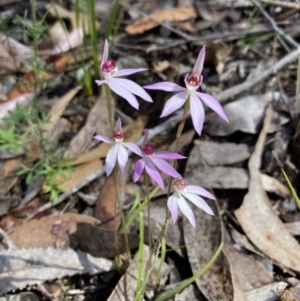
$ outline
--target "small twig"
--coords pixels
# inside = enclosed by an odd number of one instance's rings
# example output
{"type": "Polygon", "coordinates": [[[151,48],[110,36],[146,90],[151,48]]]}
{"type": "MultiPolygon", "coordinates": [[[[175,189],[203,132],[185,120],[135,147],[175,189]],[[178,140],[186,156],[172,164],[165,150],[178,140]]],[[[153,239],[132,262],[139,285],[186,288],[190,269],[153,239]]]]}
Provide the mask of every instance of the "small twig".
{"type": "Polygon", "coordinates": [[[0,235],[2,235],[2,236],[5,240],[7,244],[9,250],[16,249],[16,248],[13,242],[10,238],[8,234],[1,228],[0,229],[0,235]]]}
{"type": "Polygon", "coordinates": [[[287,45],[285,43],[283,39],[283,38],[291,45],[296,48],[298,48],[299,44],[291,37],[285,33],[282,29],[279,28],[274,20],[268,13],[261,5],[257,0],[251,0],[251,1],[264,16],[267,19],[274,29],[278,34],[278,38],[287,51],[289,51],[289,49],[287,45]]]}
{"type": "Polygon", "coordinates": [[[289,8],[296,9],[300,10],[300,3],[292,2],[279,1],[273,0],[260,0],[260,2],[263,2],[268,4],[269,5],[280,6],[285,8],[289,8]]]}
{"type": "Polygon", "coordinates": [[[276,73],[276,72],[297,59],[300,54],[300,46],[299,48],[289,53],[281,59],[264,71],[255,77],[235,86],[223,91],[217,95],[216,94],[216,98],[220,101],[224,101],[252,87],[256,84],[263,81],[266,78],[271,75],[276,73]]]}

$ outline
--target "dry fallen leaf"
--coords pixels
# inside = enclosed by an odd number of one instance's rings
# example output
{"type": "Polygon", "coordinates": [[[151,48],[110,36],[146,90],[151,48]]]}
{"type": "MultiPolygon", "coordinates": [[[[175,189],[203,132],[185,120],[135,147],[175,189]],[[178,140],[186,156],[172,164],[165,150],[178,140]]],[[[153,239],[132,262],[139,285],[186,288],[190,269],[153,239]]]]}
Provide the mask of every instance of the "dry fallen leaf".
{"type": "Polygon", "coordinates": [[[192,7],[188,7],[168,8],[157,12],[153,14],[152,13],[152,18],[158,22],[154,21],[148,18],[145,18],[139,19],[132,24],[127,26],[124,30],[129,34],[139,34],[156,27],[160,25],[156,22],[161,23],[165,21],[184,21],[196,18],[197,16],[197,12],[194,7],[190,6],[192,7]]]}
{"type": "MultiPolygon", "coordinates": [[[[115,231],[110,231],[103,228],[98,227],[88,223],[78,223],[76,230],[71,236],[71,240],[75,242],[75,246],[81,250],[90,254],[93,256],[98,257],[112,258],[127,251],[126,240],[126,234],[121,233],[117,233],[117,238],[115,231]],[[116,239],[118,241],[118,245],[116,248],[116,239]]],[[[136,234],[127,234],[128,244],[129,251],[137,248],[139,244],[139,236],[136,234]]]]}
{"type": "MultiPolygon", "coordinates": [[[[89,149],[95,141],[92,137],[97,133],[101,133],[102,135],[109,136],[111,135],[111,132],[107,115],[106,106],[106,97],[103,91],[100,96],[97,100],[90,112],[88,116],[85,124],[71,141],[69,145],[69,151],[71,155],[77,155],[82,153],[89,149]]],[[[113,108],[113,112],[112,116],[114,116],[114,100],[112,99],[113,108]]]]}
{"type": "MultiPolygon", "coordinates": [[[[58,215],[46,216],[42,218],[38,219],[34,219],[25,224],[15,227],[13,231],[10,235],[10,237],[14,244],[18,248],[46,248],[51,247],[53,248],[62,244],[60,240],[75,232],[77,223],[88,223],[94,225],[99,225],[99,221],[96,219],[86,215],[75,214],[65,213],[66,214],[58,215]],[[64,225],[64,230],[60,227],[60,225],[64,225]]],[[[69,242],[66,241],[66,247],[69,242]]]]}
{"type": "Polygon", "coordinates": [[[269,106],[265,119],[263,128],[260,134],[256,145],[254,151],[249,160],[249,171],[250,175],[249,186],[249,190],[244,199],[241,207],[234,212],[241,226],[248,237],[256,247],[268,256],[284,266],[297,271],[300,271],[300,246],[293,236],[290,233],[283,223],[272,209],[269,199],[262,186],[260,175],[261,157],[266,137],[268,127],[271,120],[272,110],[269,106]]]}
{"type": "Polygon", "coordinates": [[[211,166],[224,165],[228,165],[241,162],[246,160],[250,157],[251,149],[252,148],[245,144],[228,143],[222,142],[223,143],[218,143],[210,141],[194,140],[196,147],[199,152],[198,156],[202,156],[201,157],[204,161],[204,162],[211,166]]]}
{"type": "Polygon", "coordinates": [[[14,185],[18,179],[18,177],[16,174],[20,167],[21,159],[19,158],[13,158],[15,159],[4,160],[0,161],[0,195],[6,195],[8,192],[14,185]]]}
{"type": "MultiPolygon", "coordinates": [[[[105,229],[113,231],[118,228],[119,228],[121,221],[120,209],[118,207],[118,203],[116,199],[114,183],[114,176],[112,175],[107,177],[105,182],[101,189],[100,193],[97,200],[95,208],[95,217],[101,221],[101,227],[105,228],[105,229]],[[114,216],[117,211],[117,217],[114,216]]],[[[128,169],[128,164],[125,172],[123,175],[119,170],[118,175],[118,194],[119,200],[122,207],[125,200],[125,192],[126,184],[128,169]]]]}
{"type": "Polygon", "coordinates": [[[0,293],[1,295],[11,291],[24,288],[28,285],[39,284],[47,281],[72,275],[88,273],[92,275],[103,272],[110,271],[113,267],[112,261],[102,258],[95,258],[81,251],[75,251],[69,248],[67,251],[50,248],[45,249],[39,248],[27,249],[0,251],[0,293]]]}
{"type": "MultiPolygon", "coordinates": [[[[246,145],[230,143],[213,143],[215,142],[204,141],[198,142],[196,139],[195,144],[189,156],[186,168],[186,172],[196,181],[202,184],[200,185],[207,188],[226,189],[248,189],[249,175],[248,170],[239,167],[219,166],[213,166],[219,164],[230,164],[239,162],[244,160],[251,155],[248,148],[246,145]],[[224,149],[222,149],[222,144],[224,144],[224,149]]],[[[290,189],[276,179],[265,174],[260,174],[261,179],[264,190],[288,196],[290,195],[290,189]]]]}
{"type": "MultiPolygon", "coordinates": [[[[246,295],[248,301],[277,301],[279,297],[287,286],[287,283],[283,282],[274,282],[276,283],[269,284],[246,293],[245,295],[246,295]]],[[[285,301],[289,301],[288,300],[285,300],[285,301]]],[[[290,301],[292,301],[293,300],[289,300],[290,301]]]]}
{"type": "MultiPolygon", "coordinates": [[[[257,133],[260,127],[267,104],[273,101],[279,100],[280,96],[280,92],[270,92],[263,95],[249,96],[246,97],[228,104],[224,106],[224,110],[230,122],[228,123],[224,122],[221,118],[210,118],[208,121],[208,125],[207,132],[212,135],[222,136],[226,136],[231,134],[238,130],[247,133],[253,134],[257,133]],[[248,112],[246,117],[245,112],[248,112]]],[[[288,122],[285,118],[282,122],[288,122]]],[[[275,121],[278,123],[278,116],[275,121]]]]}
{"type": "MultiPolygon", "coordinates": [[[[76,12],[74,11],[70,11],[63,7],[58,4],[52,3],[50,4],[46,4],[45,6],[49,13],[53,16],[60,18],[66,18],[70,20],[73,29],[78,28],[82,28],[86,34],[90,34],[91,25],[90,27],[91,20],[90,16],[88,14],[80,13],[79,12],[78,21],[80,23],[77,23],[77,19],[76,12]]],[[[100,28],[100,24],[97,20],[96,23],[96,29],[99,30],[100,28]]]]}
{"type": "Polygon", "coordinates": [[[81,86],[77,86],[69,91],[55,102],[55,103],[48,114],[48,119],[47,117],[48,122],[43,127],[45,131],[44,134],[45,135],[49,137],[54,128],[56,124],[59,120],[68,104],[78,92],[81,88],[81,86]]]}
{"type": "Polygon", "coordinates": [[[235,250],[231,244],[225,242],[224,249],[227,257],[229,261],[232,273],[235,274],[236,278],[239,282],[241,288],[243,292],[247,292],[260,287],[267,284],[273,283],[274,280],[272,271],[268,270],[262,262],[261,260],[256,259],[252,256],[245,254],[239,252],[235,250]]]}

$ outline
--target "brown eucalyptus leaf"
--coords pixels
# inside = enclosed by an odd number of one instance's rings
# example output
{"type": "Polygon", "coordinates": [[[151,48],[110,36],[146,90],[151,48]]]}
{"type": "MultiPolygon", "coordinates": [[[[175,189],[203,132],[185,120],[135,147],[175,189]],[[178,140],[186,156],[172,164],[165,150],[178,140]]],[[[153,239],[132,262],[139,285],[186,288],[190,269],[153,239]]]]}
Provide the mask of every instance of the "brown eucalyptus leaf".
{"type": "MultiPolygon", "coordinates": [[[[92,255],[92,256],[99,257],[112,258],[115,256],[126,252],[127,250],[125,235],[121,233],[117,233],[118,246],[116,248],[115,240],[116,242],[115,232],[104,229],[88,223],[78,223],[75,231],[72,235],[72,240],[79,249],[92,255]]],[[[128,242],[128,246],[129,250],[137,248],[139,244],[139,236],[135,234],[127,234],[128,242]]]]}
{"type": "MultiPolygon", "coordinates": [[[[248,188],[249,178],[248,170],[242,168],[225,166],[208,166],[207,164],[214,165],[218,163],[231,163],[240,161],[242,158],[246,159],[247,152],[245,147],[232,144],[229,148],[233,151],[234,156],[229,155],[231,153],[224,150],[221,153],[220,158],[218,158],[217,153],[213,150],[213,146],[217,144],[209,142],[208,144],[195,141],[195,145],[189,156],[186,168],[186,173],[196,181],[202,184],[200,185],[207,188],[224,189],[244,189],[248,188]],[[237,159],[234,159],[236,153],[237,159]]],[[[261,179],[264,190],[277,193],[288,196],[290,195],[290,189],[276,179],[265,174],[260,174],[261,179]]],[[[217,150],[222,148],[217,146],[217,150]]]]}
{"type": "MultiPolygon", "coordinates": [[[[108,119],[106,107],[106,97],[104,91],[102,93],[95,103],[88,116],[86,123],[72,140],[69,146],[69,151],[71,155],[77,155],[82,153],[88,150],[96,141],[92,139],[95,133],[100,133],[103,135],[110,136],[111,132],[108,119]]],[[[114,101],[112,97],[112,104],[114,108],[114,101]]],[[[114,116],[114,110],[113,108],[113,112],[112,116],[114,116]]]]}
{"type": "Polygon", "coordinates": [[[10,235],[10,237],[14,244],[18,248],[44,248],[53,247],[51,248],[62,246],[62,241],[65,240],[66,244],[63,246],[67,248],[69,243],[68,238],[68,234],[71,234],[76,231],[76,227],[77,223],[88,223],[94,225],[99,225],[99,221],[96,219],[86,215],[74,214],[68,213],[64,213],[66,214],[58,215],[46,216],[42,218],[38,219],[34,219],[25,224],[15,227],[13,231],[10,235]]]}
{"type": "MultiPolygon", "coordinates": [[[[216,201],[209,201],[209,205],[217,216],[212,216],[207,214],[195,206],[191,205],[196,219],[196,228],[195,230],[185,218],[184,222],[184,236],[188,257],[193,274],[195,274],[204,267],[207,263],[214,255],[222,240],[222,222],[219,216],[216,201]]],[[[196,280],[196,283],[199,289],[206,298],[210,301],[236,300],[234,297],[233,287],[229,264],[223,253],[220,254],[214,263],[206,273],[196,280]]],[[[186,181],[192,183],[195,179],[188,177],[184,177],[186,181]]]]}
{"type": "Polygon", "coordinates": [[[231,270],[239,284],[243,292],[247,292],[260,287],[267,284],[273,283],[273,272],[270,270],[268,270],[261,260],[256,259],[252,256],[238,252],[230,243],[225,243],[224,248],[227,258],[230,264],[231,270]]]}
{"type": "Polygon", "coordinates": [[[194,142],[196,146],[197,145],[203,159],[208,165],[213,166],[217,166],[228,165],[240,162],[246,160],[250,157],[251,149],[248,145],[245,144],[227,143],[226,142],[218,143],[210,141],[195,140],[194,142]]]}
{"type": "Polygon", "coordinates": [[[13,186],[14,186],[18,179],[18,177],[16,174],[20,167],[21,159],[19,158],[15,158],[7,160],[2,160],[0,163],[0,195],[6,195],[13,186]]]}
{"type": "Polygon", "coordinates": [[[260,174],[261,158],[267,133],[268,126],[271,121],[272,114],[272,110],[269,106],[266,116],[265,121],[254,150],[249,160],[249,171],[250,175],[249,186],[249,190],[244,198],[242,206],[234,212],[241,226],[248,237],[256,247],[268,256],[282,265],[294,270],[300,271],[300,247],[298,243],[285,226],[273,210],[267,195],[264,190],[261,181],[260,174]]]}
{"type": "Polygon", "coordinates": [[[152,17],[156,22],[146,17],[141,19],[136,20],[133,24],[128,25],[124,30],[129,34],[139,34],[159,26],[158,21],[160,23],[166,21],[184,21],[196,18],[197,16],[197,12],[193,6],[188,7],[168,8],[157,12],[152,15],[152,17]]]}
{"type": "Polygon", "coordinates": [[[45,129],[44,135],[48,137],[50,136],[56,124],[59,120],[68,104],[78,92],[81,88],[81,86],[78,86],[69,91],[56,101],[55,103],[48,114],[48,121],[44,126],[44,131],[45,129]]]}
{"type": "Polygon", "coordinates": [[[81,251],[75,251],[71,249],[65,250],[61,250],[50,248],[45,249],[41,248],[36,248],[34,249],[21,249],[0,251],[0,294],[3,294],[13,290],[25,288],[27,285],[40,284],[46,281],[73,275],[88,273],[92,275],[103,272],[110,271],[113,267],[112,261],[102,258],[95,258],[81,251]]]}
{"type": "MultiPolygon", "coordinates": [[[[51,15],[56,17],[59,19],[64,18],[68,18],[70,21],[72,25],[73,29],[78,27],[83,29],[86,34],[89,34],[91,29],[91,19],[89,14],[79,13],[78,17],[77,19],[77,15],[75,11],[70,11],[63,7],[58,4],[52,3],[45,5],[48,11],[51,15]]],[[[101,29],[100,28],[100,24],[97,20],[95,23],[97,30],[101,29]]]]}
{"type": "MultiPolygon", "coordinates": [[[[224,110],[230,122],[228,123],[224,122],[221,118],[209,118],[209,124],[207,130],[209,134],[213,135],[222,136],[226,136],[231,134],[238,130],[243,132],[248,133],[254,134],[258,132],[260,125],[262,121],[267,104],[273,101],[279,100],[280,96],[280,92],[270,92],[263,95],[248,96],[241,99],[228,104],[224,106],[224,110]]],[[[278,123],[278,117],[273,121],[278,123]]],[[[276,127],[283,123],[279,123],[276,127]]],[[[287,122],[286,120],[282,122],[287,122]]]]}
{"type": "Polygon", "coordinates": [[[248,172],[246,169],[235,167],[210,167],[208,166],[199,168],[199,165],[187,165],[188,174],[192,179],[198,183],[201,183],[201,186],[208,188],[223,189],[246,189],[248,186],[248,181],[249,179],[248,172]],[[192,166],[198,166],[196,167],[193,168],[192,166]]]}
{"type": "MultiPolygon", "coordinates": [[[[249,292],[246,293],[247,299],[249,301],[277,301],[279,297],[287,286],[287,283],[283,282],[274,282],[276,283],[269,284],[253,290],[249,292]]],[[[293,301],[291,300],[284,300],[287,301],[293,301]]]]}
{"type": "MultiPolygon", "coordinates": [[[[120,209],[116,198],[114,180],[114,175],[110,175],[110,176],[106,178],[104,185],[102,186],[96,203],[95,210],[95,217],[101,221],[101,227],[109,230],[113,231],[118,228],[119,228],[121,221],[120,209]]],[[[129,164],[127,164],[126,169],[123,175],[119,170],[118,175],[118,194],[119,200],[122,206],[125,200],[125,192],[128,169],[129,164]]]]}
{"type": "Polygon", "coordinates": [[[57,176],[57,180],[56,181],[59,186],[65,191],[68,191],[80,184],[82,181],[97,171],[103,166],[101,161],[99,160],[94,160],[94,161],[82,164],[78,166],[76,166],[75,171],[71,171],[66,173],[64,177],[62,176],[57,176]]]}

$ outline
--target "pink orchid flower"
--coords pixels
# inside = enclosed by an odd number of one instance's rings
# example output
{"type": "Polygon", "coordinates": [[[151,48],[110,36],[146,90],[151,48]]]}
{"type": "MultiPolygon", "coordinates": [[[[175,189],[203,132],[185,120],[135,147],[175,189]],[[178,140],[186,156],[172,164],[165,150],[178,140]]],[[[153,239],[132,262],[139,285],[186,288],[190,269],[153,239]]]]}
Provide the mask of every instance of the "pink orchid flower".
{"type": "Polygon", "coordinates": [[[148,70],[144,68],[132,69],[123,69],[119,71],[118,70],[115,60],[108,59],[108,43],[106,39],[103,52],[101,66],[100,64],[102,75],[105,80],[97,80],[95,81],[99,86],[105,83],[110,87],[110,89],[120,96],[126,99],[131,106],[137,109],[139,108],[139,104],[135,96],[136,95],[149,102],[153,102],[150,96],[143,88],[132,81],[127,79],[119,78],[119,77],[132,74],[143,71],[148,70]]]}
{"type": "Polygon", "coordinates": [[[197,92],[197,89],[201,86],[203,79],[202,73],[205,56],[205,45],[199,53],[197,60],[194,66],[192,74],[187,74],[185,77],[185,81],[186,89],[174,83],[170,82],[162,82],[150,85],[144,86],[144,88],[154,90],[161,90],[169,92],[179,92],[171,97],[166,103],[163,109],[163,111],[160,117],[164,117],[172,113],[182,107],[189,97],[190,99],[190,110],[193,124],[196,131],[200,136],[201,134],[205,117],[205,111],[202,102],[203,102],[214,111],[223,119],[228,122],[227,117],[222,107],[218,101],[212,96],[208,94],[197,92]]]}
{"type": "Polygon", "coordinates": [[[119,117],[116,123],[115,130],[113,134],[113,140],[105,136],[101,135],[97,135],[92,138],[107,143],[115,145],[108,151],[106,158],[106,173],[108,177],[112,172],[118,160],[121,172],[124,173],[126,165],[128,161],[128,153],[126,150],[126,148],[135,153],[139,155],[141,152],[140,148],[133,143],[127,142],[123,142],[124,136],[121,125],[121,121],[119,117]]]}
{"type": "Polygon", "coordinates": [[[160,174],[157,169],[157,168],[167,174],[175,178],[181,177],[179,173],[167,162],[166,163],[165,159],[175,160],[178,159],[182,159],[187,158],[179,154],[173,152],[163,151],[156,152],[155,146],[148,144],[148,129],[145,130],[144,138],[141,150],[139,156],[144,157],[135,163],[134,182],[135,182],[140,178],[142,174],[144,169],[145,169],[148,175],[157,183],[159,187],[164,188],[164,183],[162,178],[160,174]]]}
{"type": "Polygon", "coordinates": [[[199,195],[206,197],[210,199],[215,199],[215,197],[209,192],[203,188],[199,186],[193,185],[187,185],[187,182],[181,178],[174,180],[174,188],[175,192],[170,196],[168,200],[167,205],[171,214],[174,224],[178,217],[178,206],[181,211],[187,218],[193,227],[195,228],[196,224],[194,215],[192,210],[186,201],[185,198],[190,201],[210,215],[215,215],[211,209],[203,199],[199,195]]]}

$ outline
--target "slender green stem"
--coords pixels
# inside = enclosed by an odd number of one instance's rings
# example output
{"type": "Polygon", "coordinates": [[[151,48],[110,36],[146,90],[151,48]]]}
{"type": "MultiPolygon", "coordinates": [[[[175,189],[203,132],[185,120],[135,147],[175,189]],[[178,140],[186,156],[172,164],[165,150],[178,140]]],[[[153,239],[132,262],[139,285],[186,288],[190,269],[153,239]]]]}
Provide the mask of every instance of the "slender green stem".
{"type": "MultiPolygon", "coordinates": [[[[115,218],[117,218],[118,213],[120,213],[122,224],[125,225],[125,219],[123,211],[121,202],[119,197],[118,188],[118,178],[119,168],[118,163],[117,163],[113,171],[114,188],[115,192],[115,218]]],[[[128,255],[129,261],[131,258],[130,251],[129,247],[128,238],[127,232],[124,232],[126,248],[128,255]]],[[[117,232],[117,224],[116,222],[116,229],[115,227],[116,234],[117,232]]],[[[118,243],[117,239],[116,240],[118,243]]],[[[117,234],[116,235],[117,238],[117,234]]]]}
{"type": "Polygon", "coordinates": [[[93,46],[93,52],[94,68],[95,78],[100,78],[99,68],[98,49],[97,33],[96,22],[97,22],[96,17],[95,4],[95,0],[90,0],[88,1],[89,5],[89,8],[91,20],[90,25],[91,29],[91,33],[93,46]]]}
{"type": "MultiPolygon", "coordinates": [[[[116,24],[113,31],[113,35],[111,43],[112,41],[112,44],[118,32],[121,22],[123,18],[123,16],[127,8],[129,1],[130,0],[125,0],[125,3],[123,4],[117,19],[116,22],[116,24]]],[[[119,0],[118,1],[118,6],[119,4],[119,0]]]]}
{"type": "Polygon", "coordinates": [[[148,241],[150,251],[151,249],[152,241],[151,228],[150,221],[151,223],[150,216],[151,206],[149,196],[149,178],[147,173],[145,173],[144,179],[145,183],[146,195],[146,200],[148,204],[148,241]]]}
{"type": "Polygon", "coordinates": [[[184,282],[177,286],[173,289],[155,300],[156,301],[163,301],[170,298],[171,297],[182,290],[186,287],[191,284],[197,279],[203,275],[212,265],[215,261],[219,255],[223,247],[223,242],[221,242],[221,243],[217,250],[213,256],[207,264],[198,272],[190,278],[184,281],[184,282]]]}
{"type": "Polygon", "coordinates": [[[114,132],[113,127],[112,113],[111,102],[111,91],[108,85],[106,83],[105,85],[105,91],[107,103],[107,109],[108,117],[110,128],[112,133],[114,132]]]}
{"type": "MultiPolygon", "coordinates": [[[[168,209],[166,205],[166,217],[165,222],[160,233],[155,245],[153,249],[150,253],[150,257],[147,266],[147,271],[150,265],[153,252],[157,252],[158,250],[157,251],[158,246],[161,246],[161,241],[165,235],[170,219],[170,214],[168,209]]],[[[187,116],[189,109],[190,98],[188,97],[184,107],[183,117],[180,124],[179,124],[176,136],[176,143],[175,152],[177,153],[179,149],[179,145],[182,132],[183,131],[187,116]]],[[[167,195],[167,201],[169,197],[171,192],[172,182],[173,180],[170,176],[170,178],[167,195]]],[[[176,163],[174,160],[173,166],[175,167],[176,163]]]]}

